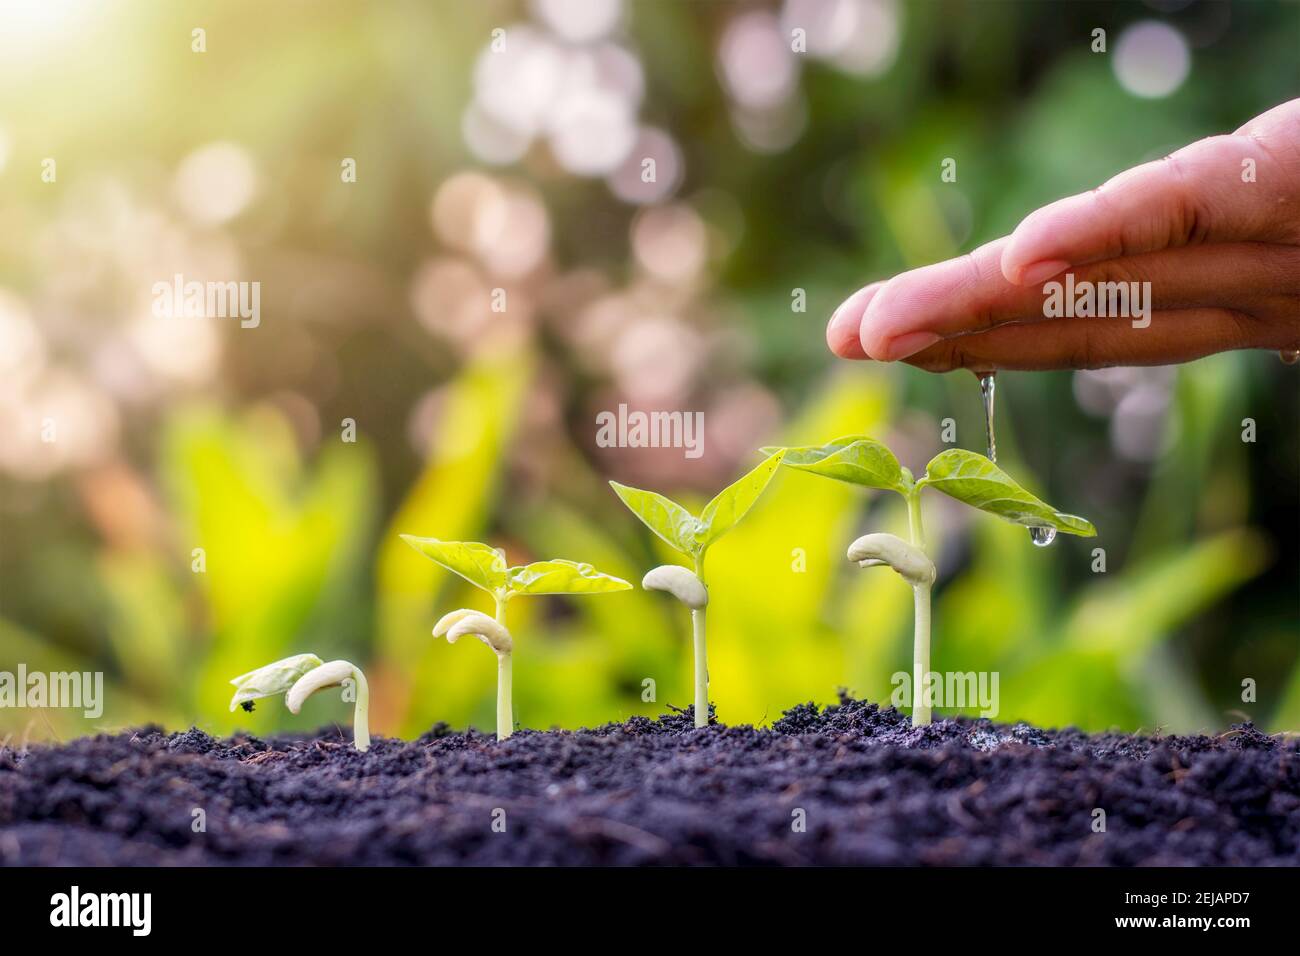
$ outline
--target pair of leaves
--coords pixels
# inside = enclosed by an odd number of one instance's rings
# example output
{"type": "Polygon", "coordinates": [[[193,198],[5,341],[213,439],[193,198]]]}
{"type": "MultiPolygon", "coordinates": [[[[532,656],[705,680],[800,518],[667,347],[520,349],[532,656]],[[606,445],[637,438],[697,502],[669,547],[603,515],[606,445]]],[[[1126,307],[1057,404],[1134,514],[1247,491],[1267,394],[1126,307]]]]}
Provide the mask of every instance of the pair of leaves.
{"type": "Polygon", "coordinates": [[[630,487],[611,481],[611,486],[622,501],[647,527],[668,544],[684,555],[699,560],[709,547],[739,523],[764,491],[787,453],[782,449],[774,452],[754,469],[726,488],[711,500],[697,517],[671,499],[655,492],[630,487]]]}
{"type": "Polygon", "coordinates": [[[505,598],[515,595],[578,594],[606,593],[630,589],[631,585],[622,579],[597,571],[592,565],[560,559],[541,561],[522,566],[509,567],[500,552],[485,544],[474,542],[448,542],[430,538],[400,535],[408,544],[445,568],[491,594],[505,598]]]}
{"type": "Polygon", "coordinates": [[[785,465],[854,484],[895,491],[906,496],[916,487],[928,485],[958,500],[1017,524],[1030,527],[1050,527],[1059,532],[1083,536],[1095,536],[1096,528],[1086,519],[1060,512],[1023,488],[986,456],[963,449],[949,449],[934,457],[928,465],[925,477],[914,483],[889,449],[881,443],[865,436],[847,436],[822,445],[786,449],[785,465]]]}

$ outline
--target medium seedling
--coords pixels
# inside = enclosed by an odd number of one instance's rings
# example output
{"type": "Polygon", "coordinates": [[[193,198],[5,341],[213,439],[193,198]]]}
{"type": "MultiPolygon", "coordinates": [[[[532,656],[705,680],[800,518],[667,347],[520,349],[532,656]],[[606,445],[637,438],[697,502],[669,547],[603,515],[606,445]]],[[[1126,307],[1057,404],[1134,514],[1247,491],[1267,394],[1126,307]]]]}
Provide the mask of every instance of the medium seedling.
{"type": "Polygon", "coordinates": [[[645,589],[670,592],[691,610],[694,638],[694,724],[698,729],[708,725],[708,678],[705,621],[708,593],[704,580],[704,560],[707,549],[740,521],[764,491],[782,460],[785,451],[777,451],[741,479],[725,489],[709,502],[698,517],[664,495],[609,482],[627,507],[656,535],[694,563],[694,572],[677,565],[660,566],[647,573],[642,583],[645,589]]]}
{"type": "Polygon", "coordinates": [[[862,567],[889,566],[901,575],[914,590],[913,706],[911,719],[914,726],[930,724],[932,713],[930,658],[931,624],[931,593],[936,568],[926,553],[920,503],[920,491],[929,486],[967,504],[1023,526],[1082,536],[1095,536],[1096,528],[1086,519],[1061,513],[1024,489],[987,457],[962,449],[949,449],[932,458],[923,477],[916,480],[885,445],[865,436],[848,436],[820,446],[784,448],[786,466],[858,485],[894,491],[906,500],[909,520],[910,544],[892,534],[869,534],[852,542],[847,557],[862,567]]]}
{"type": "Polygon", "coordinates": [[[509,567],[500,551],[479,542],[451,542],[402,534],[402,539],[438,564],[492,595],[495,602],[495,619],[473,609],[459,609],[445,615],[435,624],[434,637],[446,637],[450,644],[467,635],[479,638],[496,654],[498,663],[497,714],[497,740],[505,740],[512,732],[512,662],[513,640],[505,625],[505,610],[508,600],[520,595],[566,594],[570,595],[606,593],[630,589],[631,585],[622,579],[597,571],[592,565],[560,559],[536,562],[521,566],[509,567]]]}
{"type": "Polygon", "coordinates": [[[358,751],[367,751],[370,745],[368,726],[368,686],[362,670],[346,660],[337,660],[326,663],[314,654],[300,654],[274,662],[230,680],[236,689],[230,705],[231,712],[241,705],[247,712],[252,710],[252,700],[284,694],[287,708],[295,715],[299,713],[302,704],[311,694],[328,687],[341,685],[345,687],[345,701],[349,687],[355,697],[354,716],[354,745],[358,751]]]}

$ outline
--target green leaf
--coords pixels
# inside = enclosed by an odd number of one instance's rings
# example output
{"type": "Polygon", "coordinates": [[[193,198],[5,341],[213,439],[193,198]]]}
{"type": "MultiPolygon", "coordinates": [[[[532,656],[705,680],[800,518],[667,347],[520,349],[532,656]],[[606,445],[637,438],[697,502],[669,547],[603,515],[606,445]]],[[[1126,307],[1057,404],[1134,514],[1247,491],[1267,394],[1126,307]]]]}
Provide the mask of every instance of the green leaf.
{"type": "MultiPolygon", "coordinates": [[[[820,446],[788,447],[783,463],[787,466],[845,482],[907,494],[908,480],[898,460],[884,444],[865,436],[845,436],[820,446]]],[[[776,449],[763,448],[765,454],[776,449]]]]}
{"type": "Polygon", "coordinates": [[[509,573],[505,560],[497,550],[479,542],[446,542],[433,538],[423,538],[402,534],[402,539],[435,562],[491,594],[507,584],[509,573]]]}
{"type": "Polygon", "coordinates": [[[786,455],[786,450],[781,449],[774,452],[754,469],[714,497],[706,506],[701,514],[696,535],[700,551],[704,550],[730,530],[743,518],[764,491],[786,455]]]}
{"type": "Polygon", "coordinates": [[[701,523],[683,507],[662,495],[649,491],[630,487],[611,481],[610,485],[623,502],[647,527],[668,544],[685,555],[695,557],[702,549],[696,538],[701,523]]]}
{"type": "Polygon", "coordinates": [[[622,579],[597,571],[592,565],[560,559],[536,562],[509,570],[509,589],[512,594],[586,594],[605,593],[630,589],[631,585],[622,579]]]}
{"type": "Polygon", "coordinates": [[[925,483],[956,499],[999,516],[1013,523],[1031,527],[1050,527],[1060,532],[1082,536],[1095,536],[1096,530],[1092,523],[1083,518],[1059,512],[1021,487],[994,463],[984,456],[964,449],[949,449],[934,457],[927,467],[925,483]]]}
{"type": "Polygon", "coordinates": [[[230,704],[231,711],[244,702],[285,693],[304,675],[322,665],[322,659],[311,653],[292,656],[272,663],[234,678],[229,682],[237,688],[230,704]]]}

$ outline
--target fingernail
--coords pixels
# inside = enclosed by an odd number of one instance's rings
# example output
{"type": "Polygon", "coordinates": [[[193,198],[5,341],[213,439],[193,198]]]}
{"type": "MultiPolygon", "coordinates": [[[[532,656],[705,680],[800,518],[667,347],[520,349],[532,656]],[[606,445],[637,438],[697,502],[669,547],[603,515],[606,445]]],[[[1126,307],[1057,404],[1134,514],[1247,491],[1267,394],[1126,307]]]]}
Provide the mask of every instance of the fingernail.
{"type": "Polygon", "coordinates": [[[860,330],[863,314],[874,296],[880,284],[874,284],[858,290],[846,299],[836,308],[828,322],[826,332],[826,338],[832,352],[842,357],[851,358],[865,358],[861,348],[860,330]]]}
{"type": "Polygon", "coordinates": [[[837,307],[828,323],[828,338],[832,333],[838,337],[844,337],[845,328],[852,320],[849,311],[846,307],[849,304],[847,300],[837,307]]]}
{"type": "Polygon", "coordinates": [[[902,335],[890,340],[886,345],[886,361],[894,361],[903,359],[920,351],[939,341],[942,337],[936,333],[925,331],[919,331],[902,335]]]}
{"type": "Polygon", "coordinates": [[[1020,271],[1020,285],[1033,285],[1059,274],[1069,268],[1070,263],[1062,260],[1046,260],[1029,264],[1020,271]]]}
{"type": "Polygon", "coordinates": [[[848,357],[848,350],[857,337],[855,333],[847,333],[842,327],[845,323],[840,320],[844,308],[842,304],[832,315],[827,325],[825,334],[826,342],[832,353],[841,357],[848,357]]]}

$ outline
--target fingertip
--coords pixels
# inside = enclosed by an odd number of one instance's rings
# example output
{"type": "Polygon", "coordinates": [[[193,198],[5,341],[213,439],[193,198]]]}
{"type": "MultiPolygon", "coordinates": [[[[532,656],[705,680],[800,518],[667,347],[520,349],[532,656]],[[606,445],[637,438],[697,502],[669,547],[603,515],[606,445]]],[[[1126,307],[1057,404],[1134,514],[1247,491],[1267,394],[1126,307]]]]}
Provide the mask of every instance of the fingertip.
{"type": "Polygon", "coordinates": [[[1011,262],[1004,256],[1000,266],[1004,278],[1011,284],[1019,287],[1026,284],[1022,278],[1024,265],[1011,262]]]}
{"type": "Polygon", "coordinates": [[[1021,287],[1033,285],[1067,269],[1072,264],[1059,256],[1059,251],[1046,248],[1048,243],[1036,238],[1042,231],[1035,220],[1037,213],[1024,220],[1012,235],[1003,252],[999,262],[1003,277],[1012,284],[1021,287]]]}
{"type": "Polygon", "coordinates": [[[843,302],[834,312],[826,327],[826,340],[831,351],[840,358],[861,360],[868,358],[861,345],[860,329],[864,315],[873,297],[883,283],[877,282],[860,289],[843,302]]]}
{"type": "Polygon", "coordinates": [[[895,342],[909,337],[909,330],[900,325],[900,317],[915,317],[904,274],[883,284],[883,288],[871,298],[859,327],[860,347],[867,356],[877,361],[893,361],[898,357],[895,342]]]}
{"type": "Polygon", "coordinates": [[[868,358],[861,346],[859,338],[855,329],[846,329],[841,325],[837,326],[834,316],[826,328],[826,341],[831,352],[839,358],[855,360],[860,360],[868,358]]]}
{"type": "Polygon", "coordinates": [[[842,323],[837,323],[834,315],[826,327],[826,341],[831,352],[839,358],[854,360],[862,360],[868,357],[862,349],[856,328],[847,327],[842,323]]]}
{"type": "Polygon", "coordinates": [[[1007,244],[999,261],[1000,270],[1004,278],[1013,285],[1020,286],[1025,284],[1022,279],[1022,274],[1027,263],[1023,256],[1018,251],[1018,246],[1022,245],[1018,241],[1019,226],[1017,232],[1013,234],[1007,244]]]}
{"type": "Polygon", "coordinates": [[[1020,286],[1033,286],[1061,273],[1068,269],[1071,265],[1068,261],[1057,259],[1050,259],[1028,263],[1018,269],[1018,278],[1013,282],[1020,286]]]}
{"type": "Polygon", "coordinates": [[[1061,273],[1073,265],[1081,265],[1094,257],[1088,252],[1102,223],[1097,217],[1096,191],[1060,199],[1032,212],[1023,219],[1012,233],[1002,253],[1000,265],[1003,276],[1015,286],[1030,286],[1061,273]]]}
{"type": "Polygon", "coordinates": [[[1003,277],[1014,286],[1026,286],[1031,282],[1026,276],[1027,269],[1036,263],[1044,260],[1043,256],[1036,253],[1032,239],[1033,225],[1031,216],[1022,221],[1010,238],[1000,259],[1000,267],[1003,277]]]}

